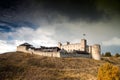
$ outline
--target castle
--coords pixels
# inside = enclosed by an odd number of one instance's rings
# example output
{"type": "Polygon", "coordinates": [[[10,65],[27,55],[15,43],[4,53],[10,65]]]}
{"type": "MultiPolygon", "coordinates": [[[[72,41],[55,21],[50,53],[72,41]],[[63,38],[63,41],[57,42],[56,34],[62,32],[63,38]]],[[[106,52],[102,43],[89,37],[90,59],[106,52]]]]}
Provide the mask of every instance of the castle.
{"type": "Polygon", "coordinates": [[[60,42],[58,42],[58,46],[56,47],[49,47],[41,46],[40,48],[36,48],[31,45],[27,43],[22,44],[18,46],[17,47],[17,51],[25,52],[26,53],[35,54],[43,56],[56,57],[83,57],[92,58],[96,60],[100,60],[101,58],[100,56],[101,52],[101,48],[99,44],[95,44],[90,46],[91,45],[87,45],[87,40],[85,39],[81,39],[81,42],[79,43],[70,44],[70,42],[68,42],[65,44],[64,45],[60,42]]]}

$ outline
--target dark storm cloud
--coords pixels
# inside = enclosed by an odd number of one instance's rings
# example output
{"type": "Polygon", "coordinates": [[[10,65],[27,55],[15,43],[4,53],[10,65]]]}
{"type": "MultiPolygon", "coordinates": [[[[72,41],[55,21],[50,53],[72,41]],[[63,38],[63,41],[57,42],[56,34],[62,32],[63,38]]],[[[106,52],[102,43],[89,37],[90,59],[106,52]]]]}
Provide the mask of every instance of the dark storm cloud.
{"type": "Polygon", "coordinates": [[[37,26],[29,22],[23,21],[16,22],[12,22],[0,20],[0,31],[4,32],[8,32],[13,31],[16,29],[14,28],[24,27],[28,27],[35,28],[37,26]]]}
{"type": "Polygon", "coordinates": [[[63,0],[65,1],[61,0],[45,0],[43,3],[41,0],[37,0],[39,4],[40,2],[40,4],[42,3],[45,9],[50,11],[57,12],[65,16],[67,16],[72,20],[81,18],[84,19],[96,20],[101,18],[103,16],[103,12],[102,11],[98,11],[95,4],[94,0],[63,0]]]}
{"type": "Polygon", "coordinates": [[[81,20],[90,21],[99,21],[105,19],[111,19],[109,18],[113,17],[113,13],[119,15],[120,11],[120,4],[119,6],[120,1],[118,0],[85,0],[4,0],[0,1],[0,17],[5,18],[7,17],[7,21],[9,17],[10,20],[14,19],[15,20],[25,20],[29,22],[30,20],[34,20],[32,22],[36,21],[34,19],[34,18],[40,20],[45,19],[49,22],[50,22],[58,16],[56,15],[61,15],[67,17],[71,21],[81,20]]]}
{"type": "MultiPolygon", "coordinates": [[[[39,12],[41,14],[42,12],[42,15],[36,15],[39,16],[44,17],[48,19],[49,21],[49,18],[51,19],[56,16],[53,15],[58,14],[65,16],[67,16],[71,21],[72,19],[72,21],[81,19],[84,20],[93,21],[100,20],[105,17],[108,17],[104,10],[102,9],[104,8],[107,9],[106,6],[102,5],[104,4],[102,3],[98,0],[4,0],[0,1],[0,8],[3,12],[3,14],[6,14],[8,12],[10,13],[6,15],[11,15],[12,13],[13,12],[18,14],[18,16],[21,12],[21,14],[25,14],[28,18],[27,13],[28,15],[35,12],[39,12]],[[103,8],[102,7],[100,11],[98,8],[99,7],[100,7],[103,6],[103,8]],[[48,17],[48,16],[52,16],[52,17],[48,17]]],[[[116,7],[112,9],[115,9],[119,7],[119,6],[116,7]]],[[[33,15],[28,16],[31,17],[35,15],[33,15]]],[[[112,4],[113,3],[109,1],[109,3],[110,3],[112,4]]],[[[113,6],[115,5],[111,5],[111,9],[112,7],[113,6]]],[[[107,1],[106,3],[107,5],[108,0],[105,1],[107,1]]],[[[119,2],[118,0],[116,1],[119,2]]],[[[112,1],[114,0],[110,0],[112,1]]]]}
{"type": "Polygon", "coordinates": [[[96,0],[96,5],[99,9],[103,10],[109,14],[109,13],[116,13],[116,14],[119,14],[120,13],[120,0],[96,0]],[[108,13],[108,12],[110,12],[108,13]]]}
{"type": "Polygon", "coordinates": [[[16,7],[18,5],[18,1],[16,0],[1,0],[0,3],[0,8],[6,9],[16,7]]]}

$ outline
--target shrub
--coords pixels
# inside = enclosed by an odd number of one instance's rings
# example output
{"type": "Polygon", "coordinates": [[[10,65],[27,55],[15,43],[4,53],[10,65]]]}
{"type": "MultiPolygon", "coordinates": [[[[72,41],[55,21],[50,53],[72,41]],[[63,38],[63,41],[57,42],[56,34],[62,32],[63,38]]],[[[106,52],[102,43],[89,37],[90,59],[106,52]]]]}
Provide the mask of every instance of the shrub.
{"type": "Polygon", "coordinates": [[[111,57],[112,56],[110,52],[106,52],[104,56],[107,57],[111,57]]]}
{"type": "Polygon", "coordinates": [[[118,52],[117,54],[116,52],[115,57],[120,57],[120,54],[118,52]]]}
{"type": "Polygon", "coordinates": [[[97,76],[98,80],[120,80],[120,72],[119,67],[113,65],[109,63],[106,63],[104,64],[99,68],[98,73],[98,78],[97,76]]]}

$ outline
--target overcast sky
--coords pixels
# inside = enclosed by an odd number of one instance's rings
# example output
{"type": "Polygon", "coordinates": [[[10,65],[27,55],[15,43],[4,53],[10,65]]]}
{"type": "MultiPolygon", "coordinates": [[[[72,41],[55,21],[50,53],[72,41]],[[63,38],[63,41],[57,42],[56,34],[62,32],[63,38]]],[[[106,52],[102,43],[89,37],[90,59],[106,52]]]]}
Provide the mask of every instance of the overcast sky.
{"type": "Polygon", "coordinates": [[[80,42],[81,39],[86,38],[89,46],[98,43],[96,44],[101,44],[102,50],[103,53],[108,51],[112,53],[120,53],[120,1],[118,0],[1,0],[0,3],[0,53],[11,51],[15,51],[16,50],[16,46],[25,42],[31,43],[33,45],[37,47],[42,46],[40,45],[47,46],[57,46],[57,42],[59,42],[66,43],[64,42],[69,41],[72,43],[80,42]],[[84,37],[83,34],[87,35],[84,37]]]}

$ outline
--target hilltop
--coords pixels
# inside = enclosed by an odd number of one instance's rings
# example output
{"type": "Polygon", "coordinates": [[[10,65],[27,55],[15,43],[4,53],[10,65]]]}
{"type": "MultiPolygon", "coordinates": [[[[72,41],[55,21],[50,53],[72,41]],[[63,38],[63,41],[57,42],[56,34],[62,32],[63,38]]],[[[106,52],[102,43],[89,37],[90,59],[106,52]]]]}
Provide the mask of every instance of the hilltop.
{"type": "Polygon", "coordinates": [[[100,61],[95,60],[86,58],[64,58],[46,57],[41,56],[26,54],[28,53],[16,52],[10,52],[8,53],[0,54],[0,80],[96,80],[97,73],[99,66],[106,62],[109,62],[115,65],[120,66],[120,58],[104,58],[100,61]]]}

